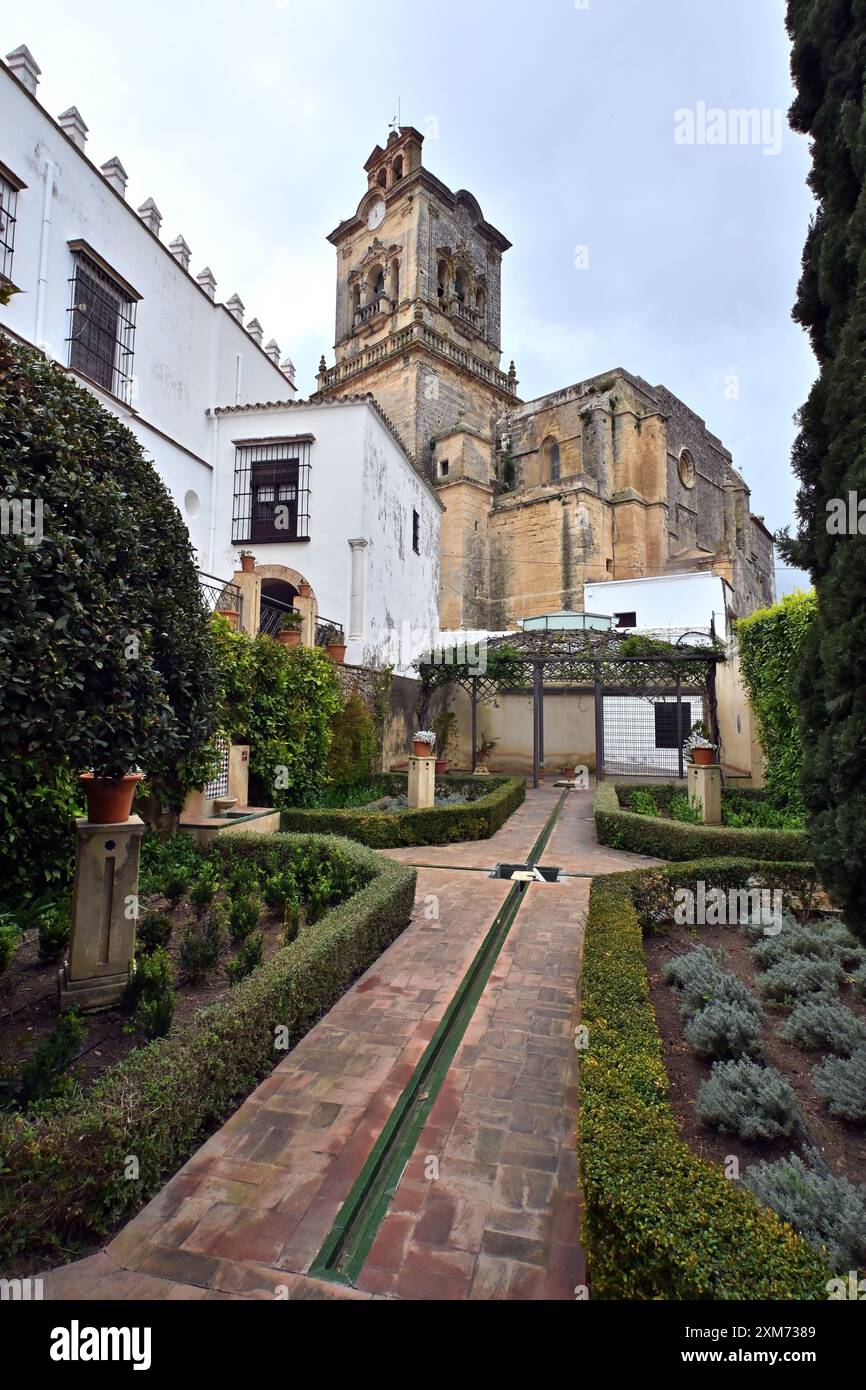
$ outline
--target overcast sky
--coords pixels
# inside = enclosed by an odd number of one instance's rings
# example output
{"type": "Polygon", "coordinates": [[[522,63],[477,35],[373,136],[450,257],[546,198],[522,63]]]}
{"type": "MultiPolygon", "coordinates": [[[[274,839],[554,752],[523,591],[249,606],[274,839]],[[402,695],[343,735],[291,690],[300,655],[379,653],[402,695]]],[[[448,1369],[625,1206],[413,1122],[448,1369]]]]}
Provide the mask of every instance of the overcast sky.
{"type": "MultiPolygon", "coordinates": [[[[119,4],[114,0],[33,0],[26,10],[0,0],[3,53],[25,42],[43,70],[39,96],[53,115],[75,103],[90,128],[88,152],[98,165],[117,153],[128,172],[132,206],[152,195],[163,214],[164,239],[183,233],[192,248],[192,271],[211,265],[222,300],[235,292],[296,362],[300,392],[310,393],[321,353],[332,361],[335,257],[324,236],[354,210],[367,185],[362,165],[396,113],[426,134],[424,162],[444,183],[474,192],[487,218],[515,244],[503,262],[503,364],[516,359],[522,397],[530,399],[618,365],[672,389],[721,437],[752,490],[752,506],[773,530],[791,520],[795,487],[789,465],[794,413],[808,393],[815,370],[807,339],[790,318],[811,202],[806,141],[789,131],[785,115],[791,96],[783,0],[461,0],[318,0],[262,0],[119,4]],[[707,143],[722,128],[712,111],[763,111],[764,131],[755,142],[707,143]],[[694,143],[682,143],[690,134],[683,110],[695,114],[694,143]]],[[[777,573],[780,593],[803,581],[795,573],[777,573]]]]}

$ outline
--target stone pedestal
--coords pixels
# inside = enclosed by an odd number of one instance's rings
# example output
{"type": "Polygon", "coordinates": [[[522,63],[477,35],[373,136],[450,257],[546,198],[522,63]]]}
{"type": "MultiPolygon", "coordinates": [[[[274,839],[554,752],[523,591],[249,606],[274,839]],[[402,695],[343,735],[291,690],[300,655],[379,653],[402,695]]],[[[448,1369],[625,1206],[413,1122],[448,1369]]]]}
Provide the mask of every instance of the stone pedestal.
{"type": "Polygon", "coordinates": [[[136,815],[124,822],[110,825],[95,825],[81,818],[76,823],[77,842],[70,942],[66,959],[59,975],[60,1008],[75,1006],[86,1012],[111,1007],[120,1001],[126,988],[135,948],[139,861],[144,822],[136,815]]]}
{"type": "Polygon", "coordinates": [[[254,573],[248,573],[241,570],[233,574],[232,581],[240,591],[242,599],[242,606],[240,630],[252,637],[256,636],[259,629],[261,609],[262,581],[260,576],[254,573]]]}
{"type": "Polygon", "coordinates": [[[408,805],[410,809],[421,809],[433,806],[435,801],[435,757],[418,757],[412,754],[409,758],[408,785],[408,805]]]}
{"type": "Polygon", "coordinates": [[[690,764],[688,768],[688,798],[691,805],[700,804],[703,822],[709,825],[718,825],[722,823],[721,800],[721,769],[719,765],[701,766],[690,764]]]}
{"type": "Polygon", "coordinates": [[[228,796],[235,798],[238,807],[246,807],[249,803],[249,760],[250,748],[246,745],[232,744],[229,751],[228,782],[228,796]]]}

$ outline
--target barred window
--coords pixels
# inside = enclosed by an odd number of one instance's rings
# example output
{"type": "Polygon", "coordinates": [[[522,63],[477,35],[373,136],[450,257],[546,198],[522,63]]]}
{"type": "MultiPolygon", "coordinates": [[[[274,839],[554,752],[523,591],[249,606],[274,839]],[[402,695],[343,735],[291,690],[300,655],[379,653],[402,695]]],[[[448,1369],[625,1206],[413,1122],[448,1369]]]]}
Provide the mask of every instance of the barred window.
{"type": "Polygon", "coordinates": [[[11,281],[16,221],[18,189],[0,173],[0,279],[11,281]]]}
{"type": "Polygon", "coordinates": [[[74,254],[75,267],[71,282],[69,366],[121,399],[129,401],[131,392],[135,325],[135,300],[122,283],[83,251],[74,254]]]}
{"type": "Polygon", "coordinates": [[[278,440],[236,441],[235,483],[232,542],[276,543],[309,539],[310,447],[315,438],[311,434],[278,440]]]}

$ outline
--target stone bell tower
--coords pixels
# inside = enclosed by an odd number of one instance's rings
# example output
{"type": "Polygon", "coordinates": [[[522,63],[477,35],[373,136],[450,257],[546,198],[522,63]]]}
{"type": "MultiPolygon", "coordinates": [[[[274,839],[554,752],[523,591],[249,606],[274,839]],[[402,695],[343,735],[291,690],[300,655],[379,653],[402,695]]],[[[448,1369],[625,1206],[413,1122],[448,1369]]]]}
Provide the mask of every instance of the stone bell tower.
{"type": "Polygon", "coordinates": [[[335,366],[320,365],[317,398],[323,399],[370,392],[393,422],[421,470],[439,488],[442,502],[440,619],[444,627],[485,626],[489,562],[487,522],[496,482],[496,420],[518,402],[516,371],[501,372],[501,257],[511,243],[485,220],[477,200],[465,190],[454,193],[423,166],[423,136],[411,126],[392,131],[385,147],[376,146],[366,163],[367,187],[353,216],[344,221],[328,236],[337,253],[335,366]]]}

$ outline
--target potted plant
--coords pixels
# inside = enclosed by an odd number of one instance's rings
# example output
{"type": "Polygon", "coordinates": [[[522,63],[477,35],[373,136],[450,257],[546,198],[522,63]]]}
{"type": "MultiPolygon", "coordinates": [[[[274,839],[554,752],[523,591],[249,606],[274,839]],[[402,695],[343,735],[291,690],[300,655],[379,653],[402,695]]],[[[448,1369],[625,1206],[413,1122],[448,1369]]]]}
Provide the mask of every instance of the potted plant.
{"type": "Polygon", "coordinates": [[[119,824],[129,820],[135,792],[144,775],[139,772],[119,772],[112,768],[106,767],[79,774],[79,781],[85,796],[88,822],[100,825],[119,824]]]}
{"type": "Polygon", "coordinates": [[[226,619],[233,628],[237,629],[239,620],[237,592],[234,588],[224,587],[220,594],[214,611],[217,615],[226,619]]]}
{"type": "Polygon", "coordinates": [[[436,740],[436,735],[434,731],[430,730],[418,730],[413,735],[413,754],[417,757],[432,757],[436,740]]]}
{"type": "Polygon", "coordinates": [[[339,628],[329,627],[325,629],[324,640],[326,651],[329,657],[337,663],[342,664],[345,658],[346,646],[343,633],[339,628]]]}
{"type": "Polygon", "coordinates": [[[439,754],[436,760],[436,775],[442,775],[447,771],[449,764],[449,749],[457,736],[457,716],[452,710],[443,710],[433,721],[433,725],[436,736],[436,744],[439,750],[439,754]]]}
{"type": "Polygon", "coordinates": [[[695,725],[684,743],[684,752],[689,761],[698,766],[706,766],[713,765],[716,760],[716,746],[707,735],[706,727],[699,723],[695,725]]]}
{"type": "Polygon", "coordinates": [[[308,581],[302,579],[299,584],[298,592],[300,597],[304,598],[308,598],[312,597],[312,588],[308,581]]]}
{"type": "Polygon", "coordinates": [[[292,646],[300,646],[301,638],[301,628],[303,621],[302,614],[293,609],[283,615],[280,630],[277,635],[278,641],[285,645],[292,646]]]}
{"type": "Polygon", "coordinates": [[[481,743],[476,756],[476,775],[489,775],[488,769],[486,765],[487,759],[496,746],[497,741],[494,739],[489,739],[486,734],[482,734],[481,743]]]}
{"type": "Polygon", "coordinates": [[[250,551],[242,549],[239,553],[242,572],[249,574],[254,572],[256,560],[254,554],[250,551]]]}

